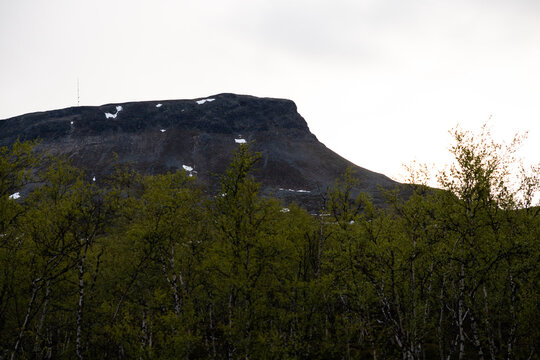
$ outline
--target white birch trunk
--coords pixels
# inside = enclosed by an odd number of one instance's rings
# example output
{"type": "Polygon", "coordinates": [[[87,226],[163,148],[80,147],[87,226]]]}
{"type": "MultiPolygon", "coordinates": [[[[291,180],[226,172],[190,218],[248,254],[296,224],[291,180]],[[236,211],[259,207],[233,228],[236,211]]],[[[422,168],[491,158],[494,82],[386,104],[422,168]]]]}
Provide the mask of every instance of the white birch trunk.
{"type": "Polygon", "coordinates": [[[25,331],[29,321],[30,317],[39,288],[37,287],[37,283],[41,280],[40,278],[34,280],[32,284],[32,293],[31,298],[28,305],[26,314],[15,344],[12,353],[10,360],[14,360],[15,359],[23,337],[25,331]]]}
{"type": "Polygon", "coordinates": [[[76,354],[78,359],[81,360],[83,359],[82,350],[82,326],[83,312],[84,302],[85,288],[84,279],[85,267],[86,251],[86,247],[80,259],[78,264],[79,296],[77,307],[76,318],[76,354]]]}

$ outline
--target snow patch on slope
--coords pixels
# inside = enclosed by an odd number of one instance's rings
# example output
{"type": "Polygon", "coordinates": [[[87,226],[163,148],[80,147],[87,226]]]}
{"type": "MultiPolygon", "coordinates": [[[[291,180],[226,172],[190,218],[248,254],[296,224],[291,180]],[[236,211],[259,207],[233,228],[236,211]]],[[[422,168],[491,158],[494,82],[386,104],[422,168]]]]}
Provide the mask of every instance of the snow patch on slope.
{"type": "Polygon", "coordinates": [[[20,198],[20,193],[18,192],[15,193],[9,196],[9,199],[16,199],[20,198]]]}
{"type": "Polygon", "coordinates": [[[105,115],[107,119],[111,118],[115,119],[117,116],[119,112],[123,110],[123,107],[121,106],[116,106],[116,113],[114,114],[106,112],[105,115]]]}
{"type": "Polygon", "coordinates": [[[309,193],[312,191],[306,190],[301,189],[299,190],[289,189],[279,188],[280,191],[284,191],[300,193],[309,193]]]}
{"type": "Polygon", "coordinates": [[[204,104],[206,102],[211,102],[215,100],[214,98],[209,98],[205,99],[197,100],[196,103],[200,105],[204,104]]]}

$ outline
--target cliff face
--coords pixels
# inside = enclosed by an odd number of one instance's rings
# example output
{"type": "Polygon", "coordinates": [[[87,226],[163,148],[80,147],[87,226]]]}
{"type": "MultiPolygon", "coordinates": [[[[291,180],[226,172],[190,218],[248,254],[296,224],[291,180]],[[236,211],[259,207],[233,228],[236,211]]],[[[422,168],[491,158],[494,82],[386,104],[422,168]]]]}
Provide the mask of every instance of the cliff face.
{"type": "Polygon", "coordinates": [[[180,170],[191,171],[211,192],[218,190],[218,180],[214,174],[221,174],[232,158],[232,152],[243,142],[252,142],[252,149],[262,155],[254,175],[262,184],[261,189],[264,194],[282,198],[285,202],[296,201],[309,209],[318,208],[320,201],[320,193],[349,167],[353,167],[360,182],[359,191],[368,191],[378,203],[382,200],[378,185],[388,189],[399,185],[387,177],[356,166],[327,148],[310,132],[306,122],[298,113],[293,101],[229,94],[219,94],[205,99],[138,102],[105,105],[96,107],[76,107],[24,115],[0,121],[0,146],[12,144],[18,138],[22,140],[41,139],[40,148],[55,154],[63,154],[70,158],[76,166],[83,168],[89,178],[96,177],[97,181],[112,170],[117,161],[132,163],[137,170],[149,174],[180,170]]]}

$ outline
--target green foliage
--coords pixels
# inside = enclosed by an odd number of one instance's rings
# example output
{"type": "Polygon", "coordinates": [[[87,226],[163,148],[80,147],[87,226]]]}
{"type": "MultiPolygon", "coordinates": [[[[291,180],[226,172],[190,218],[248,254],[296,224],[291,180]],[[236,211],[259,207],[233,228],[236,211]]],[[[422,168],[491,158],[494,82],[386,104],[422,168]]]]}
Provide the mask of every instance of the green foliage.
{"type": "MultiPolygon", "coordinates": [[[[122,165],[99,187],[64,160],[39,156],[31,144],[17,143],[0,151],[0,358],[31,358],[248,359],[390,359],[537,358],[540,330],[537,319],[540,312],[540,231],[539,208],[533,206],[539,183],[537,167],[509,182],[512,149],[493,143],[485,129],[479,138],[457,129],[452,150],[456,162],[438,177],[444,190],[431,189],[423,182],[411,184],[406,197],[398,190],[388,193],[386,207],[376,208],[367,194],[356,194],[357,181],[353,171],[347,171],[325,195],[326,202],[319,214],[311,215],[294,204],[281,204],[275,199],[262,197],[251,173],[260,156],[251,152],[248,145],[241,145],[221,179],[221,192],[211,197],[185,172],[144,177],[122,165]],[[22,198],[10,196],[20,191],[22,198]]],[[[424,173],[412,173],[410,179],[421,180],[424,173]]]]}

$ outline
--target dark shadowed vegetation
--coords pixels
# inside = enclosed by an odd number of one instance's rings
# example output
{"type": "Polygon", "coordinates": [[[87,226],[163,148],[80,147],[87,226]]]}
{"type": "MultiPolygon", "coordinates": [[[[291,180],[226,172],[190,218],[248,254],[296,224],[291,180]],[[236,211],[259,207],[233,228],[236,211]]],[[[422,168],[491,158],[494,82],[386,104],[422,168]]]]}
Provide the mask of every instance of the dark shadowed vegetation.
{"type": "Polygon", "coordinates": [[[35,153],[31,142],[0,148],[0,359],[472,359],[538,359],[540,339],[540,209],[533,204],[538,192],[538,170],[508,180],[508,156],[484,134],[477,137],[456,129],[452,151],[456,162],[440,175],[441,191],[420,183],[410,185],[412,195],[406,199],[389,191],[386,207],[375,207],[367,194],[350,201],[356,178],[347,172],[321,199],[320,211],[312,215],[296,205],[261,196],[250,173],[258,157],[242,144],[221,180],[222,190],[209,196],[186,171],[145,177],[122,165],[106,180],[95,182],[67,162],[35,153]]]}

